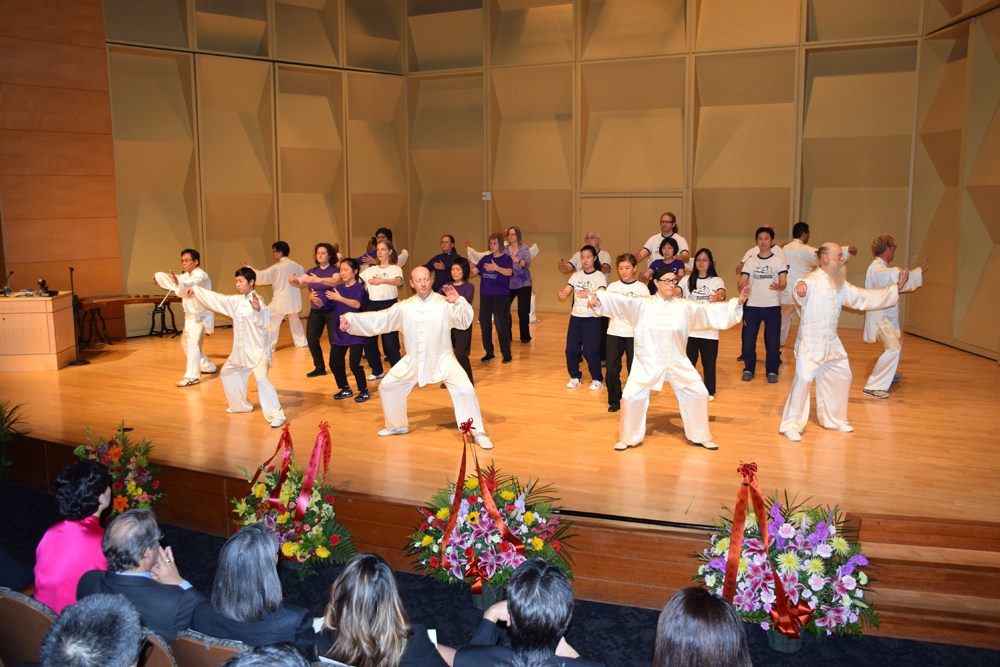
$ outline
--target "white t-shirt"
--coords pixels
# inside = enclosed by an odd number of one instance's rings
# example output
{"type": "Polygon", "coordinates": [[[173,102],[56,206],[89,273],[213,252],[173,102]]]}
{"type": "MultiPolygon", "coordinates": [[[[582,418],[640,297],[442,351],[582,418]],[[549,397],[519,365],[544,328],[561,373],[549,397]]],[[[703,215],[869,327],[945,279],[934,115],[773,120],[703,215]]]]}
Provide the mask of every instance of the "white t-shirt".
{"type": "MultiPolygon", "coordinates": [[[[580,252],[578,251],[570,258],[569,262],[575,271],[580,271],[582,266],[580,258],[580,252]]],[[[598,253],[598,260],[600,265],[608,264],[610,267],[611,263],[611,256],[607,251],[599,250],[598,253]]],[[[599,265],[597,269],[601,269],[599,265]]]]}
{"type": "MultiPolygon", "coordinates": [[[[636,280],[627,284],[620,280],[612,283],[607,287],[607,291],[632,296],[648,296],[648,289],[646,285],[636,280]]],[[[625,338],[634,338],[634,328],[626,321],[619,318],[611,317],[609,323],[607,334],[625,338]]]]}
{"type": "MultiPolygon", "coordinates": [[[[646,261],[650,262],[663,259],[659,249],[661,244],[665,237],[659,233],[649,238],[643,248],[651,254],[646,261]]],[[[677,243],[678,247],[675,257],[679,257],[684,251],[690,252],[688,242],[683,237],[676,233],[669,236],[677,243]]]]}
{"type": "Polygon", "coordinates": [[[574,288],[573,301],[571,315],[577,317],[594,318],[599,316],[589,306],[587,299],[576,298],[576,295],[581,291],[585,290],[593,292],[600,288],[607,287],[607,277],[602,271],[596,269],[589,274],[581,270],[571,274],[568,284],[574,288]]]}
{"type": "MultiPolygon", "coordinates": [[[[709,303],[709,296],[716,293],[719,289],[725,289],[724,280],[720,277],[716,276],[698,280],[696,288],[693,292],[689,289],[689,276],[685,276],[681,280],[680,284],[684,297],[691,300],[705,303],[709,303]]],[[[715,329],[692,329],[689,333],[689,337],[713,340],[719,340],[719,332],[715,329]]]]}
{"type": "Polygon", "coordinates": [[[769,307],[780,306],[780,291],[770,289],[770,285],[777,282],[781,273],[787,274],[787,263],[783,256],[779,258],[776,253],[772,253],[768,258],[762,258],[758,255],[753,255],[745,261],[741,273],[749,276],[749,284],[751,288],[751,293],[746,305],[752,307],[769,307]]]}
{"type": "MultiPolygon", "coordinates": [[[[776,256],[788,266],[787,256],[781,246],[775,245],[771,248],[774,255],[776,256]]],[[[749,258],[759,253],[759,249],[756,245],[747,250],[746,252],[741,260],[741,264],[745,264],[749,258]]]]}
{"type": "Polygon", "coordinates": [[[403,275],[403,270],[397,265],[391,264],[386,267],[381,267],[377,265],[372,265],[367,267],[361,271],[360,276],[364,282],[367,290],[369,300],[376,301],[384,301],[398,298],[398,285],[389,283],[385,284],[373,285],[369,282],[372,277],[377,277],[390,280],[395,279],[402,279],[403,275]]]}

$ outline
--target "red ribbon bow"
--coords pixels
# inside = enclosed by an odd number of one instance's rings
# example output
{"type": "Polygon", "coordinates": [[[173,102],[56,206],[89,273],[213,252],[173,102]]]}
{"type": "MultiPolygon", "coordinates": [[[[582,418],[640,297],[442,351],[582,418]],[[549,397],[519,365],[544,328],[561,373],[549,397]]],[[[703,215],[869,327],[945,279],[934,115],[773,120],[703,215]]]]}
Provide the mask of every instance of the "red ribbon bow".
{"type": "MultiPolygon", "coordinates": [[[[294,504],[295,510],[294,523],[302,520],[308,508],[309,499],[317,478],[322,482],[325,478],[328,470],[331,453],[331,441],[328,422],[324,421],[319,424],[319,432],[310,459],[309,466],[304,474],[301,491],[294,504]],[[322,474],[318,473],[322,461],[322,474]]],[[[280,452],[282,456],[279,479],[268,499],[268,504],[283,511],[290,509],[283,504],[280,499],[281,490],[288,476],[293,447],[290,431],[290,423],[285,423],[275,453],[258,468],[250,483],[251,491],[261,475],[280,452]]]]}
{"type": "Polygon", "coordinates": [[[289,465],[293,450],[292,440],[289,428],[291,423],[286,423],[282,429],[282,433],[275,451],[269,459],[259,466],[250,482],[250,489],[252,490],[259,477],[268,467],[280,451],[282,456],[279,479],[268,500],[268,504],[272,507],[277,507],[282,506],[280,499],[280,491],[287,478],[289,465]]]}

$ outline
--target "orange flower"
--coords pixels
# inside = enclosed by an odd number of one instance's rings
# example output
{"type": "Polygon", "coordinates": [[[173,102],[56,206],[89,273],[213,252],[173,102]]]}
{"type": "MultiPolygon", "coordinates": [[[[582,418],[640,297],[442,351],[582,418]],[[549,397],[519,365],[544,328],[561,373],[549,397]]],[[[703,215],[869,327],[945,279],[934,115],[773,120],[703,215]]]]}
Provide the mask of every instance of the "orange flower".
{"type": "Polygon", "coordinates": [[[113,505],[114,511],[120,513],[126,510],[128,506],[128,498],[123,495],[121,496],[117,496],[114,498],[113,505]]]}
{"type": "Polygon", "coordinates": [[[109,460],[114,462],[118,462],[124,452],[123,448],[121,445],[109,448],[107,453],[109,460]]]}

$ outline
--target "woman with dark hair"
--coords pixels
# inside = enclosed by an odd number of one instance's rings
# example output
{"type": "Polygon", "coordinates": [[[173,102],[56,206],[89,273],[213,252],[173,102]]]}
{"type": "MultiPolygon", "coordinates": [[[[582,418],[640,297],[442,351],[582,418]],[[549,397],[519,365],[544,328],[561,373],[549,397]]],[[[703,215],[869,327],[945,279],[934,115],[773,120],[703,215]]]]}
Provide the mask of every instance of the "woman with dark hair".
{"type": "Polygon", "coordinates": [[[339,326],[339,320],[342,314],[361,311],[367,299],[365,287],[358,280],[359,266],[355,259],[347,258],[340,262],[339,273],[341,280],[338,286],[325,292],[326,298],[333,304],[336,323],[333,328],[330,365],[339,389],[338,393],[334,394],[334,400],[345,400],[353,395],[347,380],[344,359],[349,350],[350,367],[358,388],[358,395],[353,399],[359,403],[369,400],[370,396],[364,371],[361,361],[365,338],[342,331],[339,326]]]}
{"type": "Polygon", "coordinates": [[[650,295],[656,294],[657,290],[651,279],[656,269],[665,266],[673,271],[679,280],[685,274],[685,265],[683,261],[676,257],[678,250],[678,246],[677,241],[673,238],[663,238],[658,249],[662,258],[651,261],[648,266],[647,270],[643,272],[643,280],[647,282],[647,285],[650,295]]]}
{"type": "Polygon", "coordinates": [[[332,586],[322,628],[316,637],[316,647],[318,655],[357,667],[439,667],[449,664],[442,656],[454,657],[454,650],[448,647],[435,647],[429,638],[425,627],[410,623],[399,595],[393,573],[386,561],[376,554],[364,553],[356,555],[349,561],[332,586]]]}
{"type": "Polygon", "coordinates": [[[311,308],[306,327],[306,338],[315,369],[306,374],[307,378],[326,375],[326,368],[320,343],[320,339],[325,327],[331,348],[330,370],[333,366],[332,351],[334,333],[337,328],[333,305],[326,297],[323,279],[330,279],[337,274],[337,252],[334,246],[328,243],[322,242],[314,246],[314,258],[317,265],[307,271],[304,276],[289,276],[289,283],[296,287],[309,287],[311,308]],[[319,279],[315,281],[311,277],[319,279]]]}
{"type": "Polygon", "coordinates": [[[60,514],[66,519],[49,528],[37,547],[35,573],[35,598],[59,613],[67,606],[76,602],[77,585],[81,576],[89,570],[107,570],[107,563],[101,547],[104,530],[100,523],[100,516],[111,503],[110,475],[107,468],[97,461],[81,460],[61,470],[54,482],[55,495],[60,514]]]}
{"type": "MultiPolygon", "coordinates": [[[[475,286],[468,282],[471,269],[469,261],[461,257],[456,257],[450,268],[452,282],[450,283],[458,293],[462,297],[471,305],[473,305],[475,294],[475,286]]],[[[459,363],[465,371],[470,381],[474,383],[470,360],[472,328],[471,322],[469,327],[465,329],[451,329],[451,340],[455,355],[459,363]]],[[[440,293],[444,294],[443,287],[440,293]]],[[[442,382],[442,388],[446,388],[442,382]]]]}
{"type": "Polygon", "coordinates": [[[510,279],[510,290],[512,303],[516,299],[519,324],[520,343],[526,343],[531,341],[529,322],[530,305],[532,288],[532,281],[529,266],[531,262],[530,249],[523,244],[521,231],[519,227],[513,226],[507,230],[506,237],[508,244],[504,252],[512,258],[513,267],[513,273],[510,279]]]}
{"type": "Polygon", "coordinates": [[[221,550],[210,602],[204,602],[195,609],[191,626],[194,630],[216,637],[240,641],[251,646],[260,646],[282,642],[291,642],[310,660],[315,660],[314,635],[311,616],[307,609],[291,604],[283,604],[283,593],[276,567],[279,546],[277,536],[262,523],[246,526],[230,537],[221,550]]]}
{"type": "Polygon", "coordinates": [[[510,341],[511,337],[510,312],[510,279],[513,273],[513,261],[510,255],[505,254],[502,234],[495,233],[489,236],[489,254],[483,257],[471,271],[472,275],[479,275],[481,304],[479,315],[479,321],[485,354],[480,361],[489,362],[495,358],[492,331],[495,324],[503,364],[512,362],[510,341]]]}
{"type": "Polygon", "coordinates": [[[567,283],[558,294],[558,298],[564,301],[572,295],[573,299],[566,340],[566,358],[567,368],[570,378],[566,388],[580,387],[582,375],[580,368],[581,357],[586,360],[592,380],[589,390],[598,391],[603,387],[600,350],[603,328],[602,318],[588,306],[587,299],[582,296],[607,287],[607,278],[598,265],[599,257],[596,248],[590,245],[584,245],[580,251],[581,269],[573,274],[567,283]]]}
{"type": "MultiPolygon", "coordinates": [[[[700,248],[695,255],[694,269],[688,278],[681,281],[684,298],[707,303],[726,301],[726,291],[724,281],[717,273],[712,252],[707,248],[700,248]]],[[[709,394],[709,401],[714,401],[716,390],[716,363],[718,354],[719,338],[718,330],[709,328],[699,328],[690,331],[686,347],[686,353],[692,365],[696,365],[700,353],[702,361],[704,383],[709,394]]]]}
{"type": "Polygon", "coordinates": [[[657,626],[653,662],[653,667],[696,667],[708,665],[715,667],[751,667],[751,659],[742,623],[732,606],[724,599],[703,588],[689,587],[680,590],[670,599],[661,612],[657,626]]]}
{"type": "MultiPolygon", "coordinates": [[[[365,312],[386,310],[398,301],[398,291],[404,284],[402,268],[397,264],[397,257],[391,240],[384,239],[378,241],[376,248],[377,263],[366,267],[360,272],[360,278],[367,291],[368,298],[364,308],[365,312]]],[[[365,356],[373,371],[366,379],[372,381],[383,378],[384,370],[377,335],[366,339],[364,345],[365,356]]],[[[398,332],[393,331],[382,335],[382,345],[391,365],[397,364],[400,359],[400,346],[398,332]]]]}

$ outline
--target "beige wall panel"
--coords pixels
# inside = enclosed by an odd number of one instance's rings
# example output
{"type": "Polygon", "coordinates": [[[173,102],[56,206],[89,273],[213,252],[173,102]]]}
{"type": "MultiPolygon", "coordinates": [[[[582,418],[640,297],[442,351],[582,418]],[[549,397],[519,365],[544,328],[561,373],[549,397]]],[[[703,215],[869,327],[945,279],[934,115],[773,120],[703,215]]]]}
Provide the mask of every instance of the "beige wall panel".
{"type": "Polygon", "coordinates": [[[694,184],[696,188],[723,188],[729,186],[772,188],[777,187],[791,188],[795,148],[794,143],[795,109],[793,104],[768,104],[715,107],[702,107],[699,111],[699,120],[695,159],[694,184]]]}
{"type": "Polygon", "coordinates": [[[401,73],[403,72],[403,53],[405,10],[405,3],[394,0],[344,0],[344,32],[346,44],[346,65],[351,67],[401,73]]]}
{"type": "Polygon", "coordinates": [[[386,123],[372,123],[351,120],[348,125],[348,139],[352,154],[352,159],[349,163],[349,180],[351,192],[374,192],[381,191],[397,193],[405,193],[405,180],[400,160],[396,134],[393,127],[386,123]]]}
{"type": "Polygon", "coordinates": [[[153,45],[184,48],[189,47],[188,30],[188,0],[104,0],[105,12],[105,23],[108,40],[132,42],[153,45]]]}
{"type": "MultiPolygon", "coordinates": [[[[802,219],[808,221],[811,228],[813,245],[829,240],[837,241],[842,244],[852,244],[858,247],[860,256],[867,257],[872,239],[879,234],[890,234],[900,241],[907,238],[906,216],[908,192],[906,187],[889,188],[864,187],[852,188],[818,187],[810,190],[804,199],[802,219]]],[[[904,253],[899,253],[901,261],[904,253]]],[[[865,270],[860,270],[862,278],[865,270]]]]}
{"type": "Polygon", "coordinates": [[[953,341],[956,324],[953,318],[943,314],[953,312],[955,301],[955,286],[957,267],[959,262],[958,253],[959,238],[956,231],[960,226],[957,188],[948,188],[943,192],[937,208],[926,212],[929,216],[926,232],[915,238],[912,245],[917,257],[931,257],[932,265],[923,286],[909,297],[906,326],[919,333],[943,341],[953,341]]]}
{"type": "Polygon", "coordinates": [[[268,46],[267,0],[195,0],[195,33],[198,50],[257,56],[268,56],[268,46]]]}
{"type": "Polygon", "coordinates": [[[711,248],[720,275],[728,281],[736,278],[732,270],[748,248],[754,244],[754,229],[764,224],[771,224],[776,232],[776,239],[780,242],[788,241],[788,213],[791,195],[789,188],[696,188],[692,195],[693,217],[697,227],[697,234],[685,236],[691,246],[692,257],[699,247],[711,248]]]}
{"type": "MultiPolygon", "coordinates": [[[[811,79],[810,94],[803,134],[804,138],[861,136],[872,137],[887,135],[908,135],[912,124],[913,102],[916,81],[914,60],[912,70],[905,72],[873,72],[869,73],[819,74],[811,79]]],[[[912,54],[914,49],[907,48],[912,54]]]]}
{"type": "Polygon", "coordinates": [[[517,65],[561,62],[573,60],[574,53],[573,2],[554,0],[490,0],[491,50],[491,63],[495,65],[517,65]]]}
{"type": "MultiPolygon", "coordinates": [[[[612,254],[613,258],[625,250],[616,253],[617,248],[629,248],[628,252],[633,252],[648,238],[648,234],[643,237],[642,233],[647,230],[643,227],[633,233],[631,226],[631,197],[582,197],[580,201],[580,227],[571,239],[572,244],[583,245],[586,230],[595,229],[601,236],[602,249],[612,254]]],[[[570,255],[560,255],[560,259],[569,259],[570,255]]],[[[580,248],[572,248],[573,252],[580,248]]]]}
{"type": "Polygon", "coordinates": [[[701,107],[778,104],[795,102],[796,52],[788,50],[775,50],[758,52],[747,51],[729,54],[697,56],[695,63],[696,69],[697,105],[701,107]]]}
{"type": "Polygon", "coordinates": [[[925,5],[925,25],[924,30],[925,34],[929,33],[947,23],[957,16],[962,13],[963,0],[926,0],[925,5]]]}
{"type": "Polygon", "coordinates": [[[633,243],[629,248],[633,252],[639,249],[643,243],[653,235],[660,232],[659,220],[663,212],[671,211],[675,214],[678,225],[679,233],[691,243],[696,242],[692,239],[696,234],[694,225],[685,208],[684,199],[679,196],[667,196],[665,197],[635,197],[630,199],[630,215],[632,230],[630,237],[633,243]]]}
{"type": "Polygon", "coordinates": [[[114,175],[114,160],[112,146],[106,135],[24,131],[16,130],[0,130],[0,164],[5,164],[5,172],[14,174],[73,175],[114,175]]]}
{"type": "Polygon", "coordinates": [[[1,4],[3,20],[0,24],[0,36],[22,37],[30,35],[30,39],[41,42],[91,47],[104,50],[104,27],[102,21],[102,0],[78,0],[74,2],[55,0],[33,0],[29,2],[19,1],[8,1],[1,4]]]}
{"type": "Polygon", "coordinates": [[[685,1],[681,0],[583,0],[579,4],[582,25],[581,58],[586,60],[668,54],[685,51],[686,37],[685,1]]]}
{"type": "Polygon", "coordinates": [[[339,62],[340,27],[339,12],[340,3],[335,0],[278,0],[274,3],[276,58],[280,60],[330,66],[337,66],[339,62]]]}
{"type": "Polygon", "coordinates": [[[57,132],[111,134],[111,121],[107,93],[99,91],[56,89],[48,87],[0,83],[0,129],[39,130],[57,132]]]}
{"type": "Polygon", "coordinates": [[[351,193],[350,195],[351,235],[351,247],[349,253],[342,248],[341,252],[353,257],[358,257],[366,251],[366,243],[378,227],[388,227],[394,231],[395,249],[400,250],[409,247],[408,232],[406,225],[405,193],[351,193]]]}
{"type": "Polygon", "coordinates": [[[806,182],[824,187],[881,187],[892,186],[907,187],[909,178],[910,149],[911,139],[905,135],[894,136],[805,139],[802,143],[802,166],[806,182]]]}
{"type": "Polygon", "coordinates": [[[961,312],[962,302],[956,303],[957,339],[964,343],[990,351],[995,355],[1000,345],[1000,308],[996,307],[1000,299],[1000,247],[993,245],[984,266],[969,270],[968,282],[963,279],[964,261],[960,264],[959,283],[956,295],[960,300],[963,295],[962,284],[966,282],[972,284],[972,292],[969,296],[967,307],[961,312]]]}
{"type": "Polygon", "coordinates": [[[800,0],[697,0],[695,26],[696,31],[695,49],[699,51],[794,44],[798,42],[800,0]]]}
{"type": "Polygon", "coordinates": [[[108,91],[106,49],[58,44],[22,39],[0,37],[0,80],[7,84],[31,85],[84,90],[108,91]]]}
{"type": "Polygon", "coordinates": [[[494,190],[517,188],[544,190],[563,188],[569,190],[573,182],[570,168],[572,143],[569,123],[564,121],[540,119],[504,120],[494,166],[494,190]]]}
{"type": "Polygon", "coordinates": [[[3,200],[4,224],[16,220],[57,219],[75,219],[85,212],[87,217],[108,218],[116,216],[114,176],[9,175],[0,174],[0,190],[3,200]]]}
{"type": "MultiPolygon", "coordinates": [[[[868,0],[808,0],[807,37],[809,42],[862,39],[873,39],[898,36],[914,36],[920,33],[922,0],[881,0],[875,3],[868,0]]],[[[928,0],[931,4],[937,0],[928,0]]]]}
{"type": "Polygon", "coordinates": [[[484,35],[483,25],[484,11],[481,4],[477,7],[412,15],[408,17],[410,41],[410,71],[422,71],[474,67],[480,67],[483,63],[484,35]]]}

